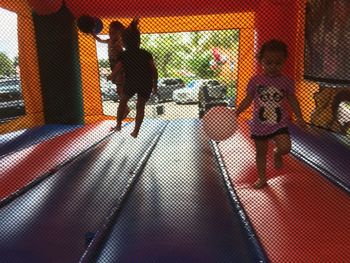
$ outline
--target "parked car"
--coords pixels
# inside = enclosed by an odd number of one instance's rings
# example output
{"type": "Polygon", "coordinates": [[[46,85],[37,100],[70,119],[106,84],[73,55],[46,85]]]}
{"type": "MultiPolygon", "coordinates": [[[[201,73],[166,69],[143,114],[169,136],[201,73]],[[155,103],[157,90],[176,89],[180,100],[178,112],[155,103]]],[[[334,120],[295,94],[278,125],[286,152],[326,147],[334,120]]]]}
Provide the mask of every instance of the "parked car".
{"type": "Polygon", "coordinates": [[[192,103],[198,103],[199,101],[199,94],[201,90],[204,87],[210,87],[210,90],[218,92],[220,95],[226,96],[226,89],[218,80],[212,79],[196,79],[198,80],[193,80],[189,82],[185,88],[177,90],[173,92],[173,99],[177,104],[192,103]]]}
{"type": "Polygon", "coordinates": [[[199,118],[202,118],[207,111],[213,107],[218,106],[228,106],[228,100],[226,94],[226,87],[222,85],[217,81],[212,83],[208,85],[204,85],[200,88],[199,93],[199,104],[198,102],[199,110],[199,118]]]}
{"type": "Polygon", "coordinates": [[[183,80],[179,78],[160,78],[158,81],[157,88],[158,86],[158,91],[157,96],[152,97],[150,98],[156,102],[172,101],[171,100],[173,99],[173,95],[172,97],[174,91],[185,87],[185,84],[183,80]]]}
{"type": "MultiPolygon", "coordinates": [[[[172,95],[173,91],[181,88],[185,87],[184,81],[182,79],[176,78],[162,78],[158,80],[157,88],[158,86],[158,92],[156,96],[151,96],[150,101],[150,103],[157,103],[172,100],[172,95]]],[[[116,91],[116,86],[114,85],[110,82],[103,79],[100,81],[102,97],[103,101],[110,100],[114,101],[115,102],[119,101],[119,97],[116,91]]],[[[132,98],[131,100],[136,100],[136,98],[132,98]]]]}
{"type": "Polygon", "coordinates": [[[100,83],[102,99],[103,101],[107,101],[111,100],[116,102],[117,101],[119,100],[116,90],[116,86],[111,82],[106,80],[107,79],[100,79],[100,83]]]}
{"type": "Polygon", "coordinates": [[[16,78],[17,79],[0,79],[0,120],[5,120],[20,116],[25,114],[24,101],[23,102],[22,92],[20,84],[20,80],[16,78]]]}

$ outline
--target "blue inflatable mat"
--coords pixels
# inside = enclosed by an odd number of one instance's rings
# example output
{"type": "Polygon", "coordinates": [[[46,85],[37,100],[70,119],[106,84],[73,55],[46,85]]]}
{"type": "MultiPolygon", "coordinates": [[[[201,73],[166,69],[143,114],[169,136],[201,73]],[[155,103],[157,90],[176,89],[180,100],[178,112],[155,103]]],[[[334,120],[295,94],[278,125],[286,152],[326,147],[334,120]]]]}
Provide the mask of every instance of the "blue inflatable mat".
{"type": "Polygon", "coordinates": [[[293,125],[290,130],[293,144],[292,145],[292,153],[306,162],[319,171],[335,183],[341,186],[346,190],[349,191],[350,187],[350,171],[349,167],[350,159],[350,137],[344,136],[322,129],[314,127],[308,127],[307,130],[303,130],[293,125]]]}

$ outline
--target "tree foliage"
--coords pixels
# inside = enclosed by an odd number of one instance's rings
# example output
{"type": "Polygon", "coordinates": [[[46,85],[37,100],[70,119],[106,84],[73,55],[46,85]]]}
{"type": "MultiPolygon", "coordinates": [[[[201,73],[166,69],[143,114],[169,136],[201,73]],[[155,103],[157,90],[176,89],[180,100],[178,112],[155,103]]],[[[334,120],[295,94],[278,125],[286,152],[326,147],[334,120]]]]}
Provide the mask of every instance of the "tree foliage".
{"type": "Polygon", "coordinates": [[[110,66],[109,61],[106,59],[99,59],[98,62],[100,68],[109,68],[110,66]]]}
{"type": "Polygon", "coordinates": [[[239,30],[222,30],[220,31],[208,31],[186,32],[175,33],[155,34],[142,34],[142,47],[152,53],[156,62],[160,77],[177,77],[180,71],[187,71],[199,78],[213,78],[217,76],[220,71],[210,68],[210,61],[213,59],[212,54],[212,48],[217,47],[221,47],[226,49],[230,49],[237,45],[239,40],[239,30]]]}
{"type": "Polygon", "coordinates": [[[7,76],[5,77],[10,77],[15,75],[16,73],[15,67],[13,62],[12,61],[5,53],[1,52],[0,53],[0,77],[7,76]]]}
{"type": "Polygon", "coordinates": [[[177,70],[182,68],[183,64],[183,56],[186,55],[183,51],[186,47],[182,37],[180,37],[176,34],[172,34],[166,33],[167,34],[145,35],[142,36],[142,47],[146,49],[152,53],[154,57],[156,63],[158,67],[160,77],[169,77],[174,74],[177,70]]]}

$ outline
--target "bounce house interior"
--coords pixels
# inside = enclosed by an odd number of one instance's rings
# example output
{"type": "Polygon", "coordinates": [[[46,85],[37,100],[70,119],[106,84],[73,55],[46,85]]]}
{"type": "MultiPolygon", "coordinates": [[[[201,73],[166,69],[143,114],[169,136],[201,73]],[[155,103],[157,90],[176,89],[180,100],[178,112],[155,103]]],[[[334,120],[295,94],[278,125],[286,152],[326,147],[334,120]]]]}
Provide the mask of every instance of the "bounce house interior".
{"type": "MultiPolygon", "coordinates": [[[[350,191],[350,27],[350,2],[346,0],[222,0],[218,1],[202,0],[0,0],[1,35],[0,40],[0,228],[0,261],[8,263],[97,262],[320,262],[350,262],[350,191]],[[255,101],[238,116],[238,109],[252,93],[251,86],[253,76],[264,76],[267,66],[276,62],[257,55],[265,43],[273,39],[284,42],[288,49],[288,55],[279,66],[284,79],[292,80],[288,94],[281,92],[283,99],[293,95],[299,105],[301,113],[290,111],[287,127],[282,127],[285,133],[257,139],[252,133],[251,124],[257,113],[265,121],[270,115],[255,111],[255,101]],[[117,63],[125,72],[124,94],[120,94],[109,76],[115,67],[110,66],[108,41],[110,23],[117,20],[126,28],[137,17],[142,50],[149,53],[157,71],[157,92],[151,95],[144,108],[144,118],[138,136],[131,136],[139,117],[141,95],[135,99],[129,96],[130,111],[122,121],[120,130],[116,129],[117,113],[135,76],[130,73],[143,71],[137,65],[127,66],[129,48],[125,42],[117,63]],[[283,156],[278,154],[280,138],[290,139],[290,149],[283,156]],[[77,21],[86,16],[93,24],[87,33],[77,21]],[[209,88],[216,94],[223,91],[223,97],[217,102],[207,97],[209,88]],[[265,183],[257,188],[255,184],[264,171],[265,183]],[[224,134],[225,138],[216,139],[205,127],[215,134],[224,134]],[[226,118],[217,109],[234,114],[226,118]]],[[[267,108],[277,101],[276,86],[259,86],[256,90],[267,108]]]]}

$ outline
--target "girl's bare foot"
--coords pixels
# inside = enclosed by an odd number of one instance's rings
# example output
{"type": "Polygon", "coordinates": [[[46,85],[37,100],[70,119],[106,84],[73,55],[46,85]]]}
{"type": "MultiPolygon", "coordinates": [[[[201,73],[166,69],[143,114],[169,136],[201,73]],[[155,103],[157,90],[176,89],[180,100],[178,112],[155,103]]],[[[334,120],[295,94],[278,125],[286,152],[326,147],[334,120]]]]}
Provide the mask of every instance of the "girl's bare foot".
{"type": "Polygon", "coordinates": [[[264,180],[260,179],[254,184],[254,188],[256,189],[260,189],[268,185],[267,184],[267,183],[265,179],[264,180]]]}
{"type": "Polygon", "coordinates": [[[138,132],[137,131],[133,131],[130,135],[135,138],[137,138],[138,134],[138,132]]]}
{"type": "Polygon", "coordinates": [[[275,148],[274,151],[274,155],[273,153],[274,159],[274,166],[277,170],[278,169],[282,168],[283,164],[283,162],[282,155],[279,154],[275,148]]]}

